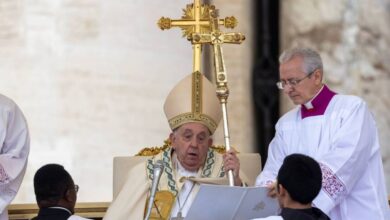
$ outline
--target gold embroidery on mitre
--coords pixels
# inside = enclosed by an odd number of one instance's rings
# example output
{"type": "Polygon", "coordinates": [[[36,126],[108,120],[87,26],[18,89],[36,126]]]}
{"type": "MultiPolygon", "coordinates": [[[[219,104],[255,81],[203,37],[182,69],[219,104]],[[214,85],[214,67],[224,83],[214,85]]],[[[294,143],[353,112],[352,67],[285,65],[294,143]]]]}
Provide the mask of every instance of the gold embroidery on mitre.
{"type": "Polygon", "coordinates": [[[203,103],[202,96],[202,74],[198,71],[197,71],[192,74],[192,112],[195,113],[199,114],[202,113],[202,107],[203,103]]]}
{"type": "Polygon", "coordinates": [[[204,114],[196,114],[192,112],[187,112],[189,113],[184,113],[174,117],[168,121],[171,128],[173,130],[182,125],[185,123],[192,121],[200,121],[204,123],[210,130],[212,133],[216,130],[217,126],[217,123],[210,117],[204,114]]]}
{"type": "MultiPolygon", "coordinates": [[[[170,191],[164,190],[163,190],[156,192],[156,193],[154,201],[154,205],[152,207],[151,214],[149,219],[154,220],[168,220],[170,216],[171,210],[175,200],[175,196],[170,191]]],[[[149,198],[146,202],[144,214],[145,217],[146,211],[146,207],[148,207],[148,204],[149,198]]]]}

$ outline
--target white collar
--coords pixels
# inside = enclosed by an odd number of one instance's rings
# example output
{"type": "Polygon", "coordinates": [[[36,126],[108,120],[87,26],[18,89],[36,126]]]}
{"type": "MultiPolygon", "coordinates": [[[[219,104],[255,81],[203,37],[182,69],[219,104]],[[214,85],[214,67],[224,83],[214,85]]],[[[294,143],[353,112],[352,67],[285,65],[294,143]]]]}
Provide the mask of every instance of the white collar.
{"type": "Polygon", "coordinates": [[[55,207],[49,207],[47,208],[54,209],[61,209],[67,211],[71,216],[73,213],[71,211],[66,208],[57,206],[53,206],[55,207]]]}

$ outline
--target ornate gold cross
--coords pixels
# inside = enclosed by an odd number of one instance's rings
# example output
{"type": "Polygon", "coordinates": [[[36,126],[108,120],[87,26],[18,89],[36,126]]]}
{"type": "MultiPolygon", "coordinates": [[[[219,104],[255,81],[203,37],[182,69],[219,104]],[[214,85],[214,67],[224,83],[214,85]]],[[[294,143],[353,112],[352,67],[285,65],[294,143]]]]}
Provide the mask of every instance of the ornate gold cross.
{"type": "MultiPolygon", "coordinates": [[[[210,17],[210,11],[216,11],[215,6],[213,5],[201,4],[199,0],[194,0],[194,4],[188,4],[185,9],[183,9],[184,14],[181,19],[172,19],[164,17],[160,18],[158,22],[158,26],[163,30],[169,29],[173,27],[180,27],[183,32],[183,37],[187,37],[188,40],[192,43],[193,47],[193,72],[200,71],[201,63],[201,52],[202,48],[201,45],[206,43],[210,43],[214,42],[210,39],[217,39],[223,43],[241,43],[245,38],[242,34],[234,33],[225,34],[220,32],[218,37],[214,34],[210,33],[212,32],[210,17]],[[240,36],[238,40],[237,34],[240,36]]],[[[222,25],[228,28],[234,28],[237,24],[237,19],[232,16],[221,19],[216,19],[216,26],[222,25]]]]}

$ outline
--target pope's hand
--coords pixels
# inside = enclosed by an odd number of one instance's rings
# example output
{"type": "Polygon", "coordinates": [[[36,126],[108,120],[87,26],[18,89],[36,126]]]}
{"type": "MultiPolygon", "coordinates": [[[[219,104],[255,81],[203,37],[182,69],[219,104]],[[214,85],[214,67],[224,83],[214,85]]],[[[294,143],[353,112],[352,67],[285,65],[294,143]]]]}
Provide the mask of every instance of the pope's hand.
{"type": "Polygon", "coordinates": [[[242,182],[239,175],[240,165],[240,163],[235,151],[231,149],[231,150],[228,151],[223,155],[224,167],[226,173],[230,170],[232,170],[233,173],[234,183],[235,186],[241,186],[242,184],[242,182]]]}

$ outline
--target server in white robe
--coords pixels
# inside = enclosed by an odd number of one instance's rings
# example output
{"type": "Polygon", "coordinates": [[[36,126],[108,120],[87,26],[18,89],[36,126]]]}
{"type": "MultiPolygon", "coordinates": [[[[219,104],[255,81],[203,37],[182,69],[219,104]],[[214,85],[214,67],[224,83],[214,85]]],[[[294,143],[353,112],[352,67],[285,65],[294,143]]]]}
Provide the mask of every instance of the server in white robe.
{"type": "Polygon", "coordinates": [[[0,209],[0,220],[8,220],[7,206],[11,203],[17,192],[23,179],[27,163],[27,159],[29,154],[30,139],[27,124],[22,112],[14,102],[8,98],[0,94],[0,139],[1,143],[0,150],[0,209]]]}
{"type": "Polygon", "coordinates": [[[314,201],[314,205],[326,213],[333,220],[346,220],[367,219],[386,220],[390,219],[384,175],[377,130],[375,121],[366,104],[363,100],[355,96],[340,95],[335,93],[322,83],[323,73],[322,60],[318,53],[310,49],[304,48],[296,48],[284,52],[280,58],[280,81],[277,85],[298,106],[284,115],[276,125],[276,134],[269,146],[268,158],[263,171],[256,180],[256,185],[263,186],[269,186],[272,194],[275,178],[285,156],[295,153],[301,153],[315,158],[320,164],[323,175],[323,182],[321,191],[314,201]]]}

